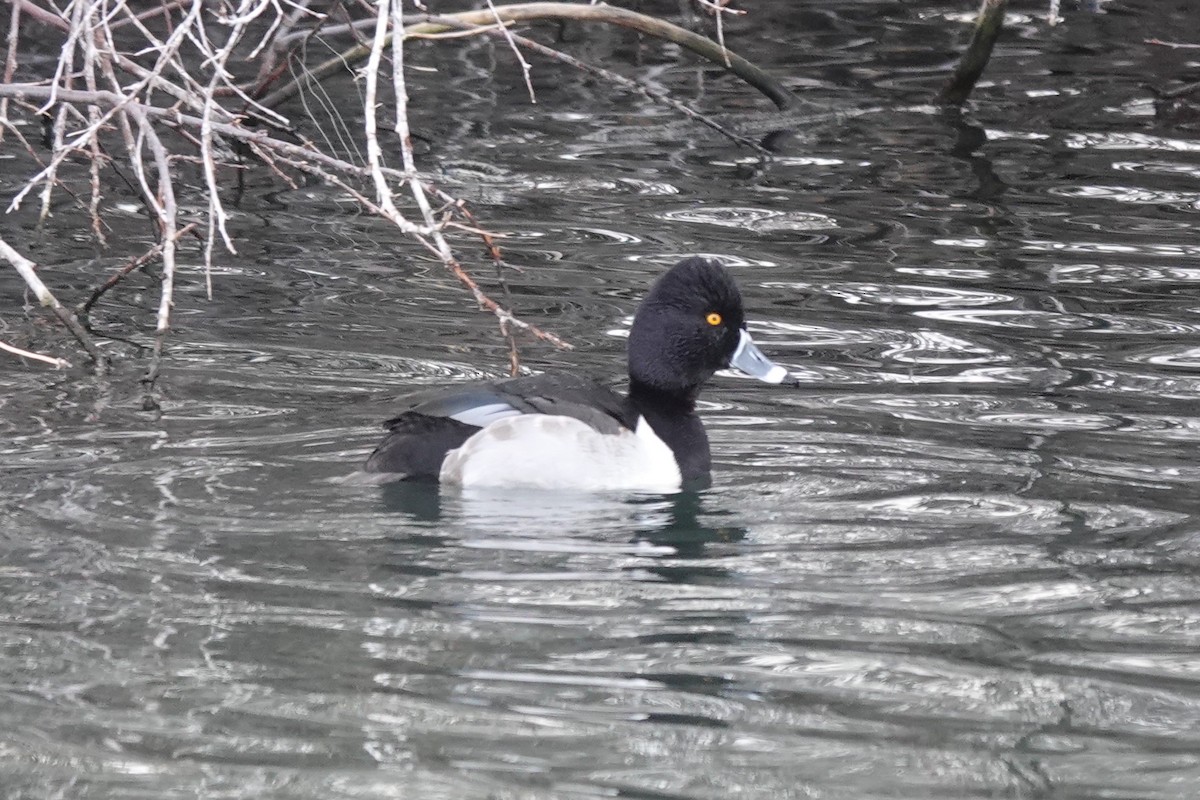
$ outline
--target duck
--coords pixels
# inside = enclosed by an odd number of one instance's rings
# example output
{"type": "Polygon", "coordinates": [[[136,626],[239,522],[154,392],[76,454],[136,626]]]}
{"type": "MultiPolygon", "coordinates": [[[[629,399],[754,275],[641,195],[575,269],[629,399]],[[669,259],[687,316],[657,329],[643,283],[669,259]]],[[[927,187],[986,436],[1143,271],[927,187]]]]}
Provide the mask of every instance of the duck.
{"type": "Polygon", "coordinates": [[[559,490],[669,492],[711,485],[711,456],[708,436],[695,408],[701,390],[717,371],[731,367],[767,383],[782,384],[790,374],[762,353],[748,333],[740,290],[728,270],[716,260],[696,256],[680,260],[657,279],[637,309],[628,337],[628,392],[623,396],[596,380],[573,373],[544,373],[458,386],[408,396],[405,410],[384,423],[387,434],[367,459],[364,470],[386,480],[423,480],[464,487],[526,488],[559,490]]]}

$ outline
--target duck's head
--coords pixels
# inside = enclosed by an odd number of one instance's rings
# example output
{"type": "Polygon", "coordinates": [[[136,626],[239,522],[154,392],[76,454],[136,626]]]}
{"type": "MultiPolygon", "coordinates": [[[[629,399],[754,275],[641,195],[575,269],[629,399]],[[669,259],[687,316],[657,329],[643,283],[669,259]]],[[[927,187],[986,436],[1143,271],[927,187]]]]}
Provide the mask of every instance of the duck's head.
{"type": "Polygon", "coordinates": [[[767,382],[780,384],[787,376],[787,371],[766,358],[753,343],[745,327],[745,318],[740,292],[727,270],[718,262],[698,257],[682,260],[660,277],[642,303],[635,316],[628,344],[631,392],[638,393],[648,391],[692,404],[704,383],[718,370],[731,366],[767,382]]]}

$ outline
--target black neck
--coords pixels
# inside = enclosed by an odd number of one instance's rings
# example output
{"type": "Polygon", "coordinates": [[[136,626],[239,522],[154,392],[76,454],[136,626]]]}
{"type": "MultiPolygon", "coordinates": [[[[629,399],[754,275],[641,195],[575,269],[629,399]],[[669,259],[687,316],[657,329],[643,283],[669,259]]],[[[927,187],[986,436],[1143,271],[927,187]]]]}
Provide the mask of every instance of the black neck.
{"type": "Polygon", "coordinates": [[[629,386],[628,398],[637,406],[650,406],[669,411],[690,415],[694,413],[696,400],[699,393],[698,389],[691,392],[680,392],[661,389],[631,378],[629,386]]]}
{"type": "Polygon", "coordinates": [[[676,393],[660,391],[636,381],[630,381],[629,402],[634,412],[644,418],[658,437],[671,448],[679,465],[683,482],[687,484],[709,477],[711,462],[708,439],[700,419],[695,414],[695,396],[682,396],[676,393]]]}

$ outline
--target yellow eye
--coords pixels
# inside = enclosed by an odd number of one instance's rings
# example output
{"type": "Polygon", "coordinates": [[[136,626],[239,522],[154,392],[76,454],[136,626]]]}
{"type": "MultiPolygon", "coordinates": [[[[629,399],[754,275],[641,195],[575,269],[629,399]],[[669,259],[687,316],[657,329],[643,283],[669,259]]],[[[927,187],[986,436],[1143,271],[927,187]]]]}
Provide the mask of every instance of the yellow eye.
{"type": "Polygon", "coordinates": [[[706,317],[707,323],[712,326],[716,326],[721,324],[723,320],[721,314],[714,312],[710,312],[706,317]]]}

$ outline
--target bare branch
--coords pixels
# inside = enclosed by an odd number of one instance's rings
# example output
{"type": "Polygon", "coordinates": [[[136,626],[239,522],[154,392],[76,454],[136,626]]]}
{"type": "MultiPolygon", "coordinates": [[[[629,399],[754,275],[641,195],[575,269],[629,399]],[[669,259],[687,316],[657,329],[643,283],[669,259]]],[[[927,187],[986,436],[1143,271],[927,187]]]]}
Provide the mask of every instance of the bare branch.
{"type": "MultiPolygon", "coordinates": [[[[540,53],[661,101],[761,152],[761,148],[656,91],[608,71],[585,64],[509,30],[517,22],[570,19],[619,25],[675,43],[725,66],[785,108],[794,98],[781,84],[725,48],[722,22],[727,0],[701,0],[716,15],[718,43],[649,16],[601,4],[564,3],[486,4],[486,8],[444,17],[403,17],[403,0],[361,0],[332,6],[330,19],[347,24],[329,27],[311,0],[238,0],[214,5],[200,0],[160,0],[153,9],[110,0],[63,0],[59,3],[12,0],[4,83],[0,85],[0,133],[11,133],[38,163],[37,173],[10,197],[10,209],[18,208],[31,192],[37,192],[43,218],[50,212],[54,191],[66,190],[88,212],[97,241],[106,239],[103,171],[109,166],[140,195],[156,227],[156,244],[110,277],[77,307],[81,316],[125,276],[155,259],[162,259],[162,283],[157,305],[153,354],[144,378],[146,408],[153,408],[165,338],[172,326],[178,240],[186,233],[203,229],[205,279],[210,298],[217,243],[235,253],[220,184],[224,166],[243,171],[242,157],[249,152],[283,182],[295,186],[301,174],[318,176],[394,225],[435,258],[471,293],[479,307],[493,314],[509,347],[511,371],[521,369],[515,333],[523,331],[562,348],[564,341],[516,318],[509,309],[503,259],[495,235],[478,224],[464,205],[418,171],[408,119],[405,41],[410,37],[485,35],[504,39],[520,62],[531,101],[536,101],[526,53],[540,53]],[[355,138],[334,111],[335,131],[350,154],[365,140],[365,157],[362,164],[337,156],[328,133],[325,152],[296,133],[273,106],[349,63],[360,64],[366,107],[362,135],[355,138]],[[340,28],[354,33],[362,21],[371,25],[369,40],[261,99],[257,96],[290,64],[289,41],[317,41],[316,33],[340,28]],[[53,75],[43,83],[15,84],[22,22],[53,26],[62,49],[53,75]],[[499,303],[485,292],[451,247],[466,235],[481,237],[505,294],[499,303]],[[35,99],[52,117],[52,148],[44,155],[33,149],[6,115],[12,109],[28,110],[35,99]],[[190,220],[181,220],[172,171],[181,161],[199,166],[207,201],[190,220]],[[263,62],[257,85],[238,82],[234,59],[243,57],[263,62]],[[389,99],[379,75],[389,57],[396,117],[384,126],[379,118],[389,99]],[[88,163],[89,198],[84,198],[75,171],[62,166],[75,157],[88,163]],[[388,166],[388,126],[397,139],[400,164],[388,166]],[[125,154],[113,158],[115,141],[123,143],[125,154]],[[124,46],[131,38],[141,40],[135,48],[124,46]],[[351,19],[366,10],[370,20],[351,19]]],[[[103,357],[73,314],[62,307],[39,279],[32,264],[6,245],[0,254],[12,262],[43,304],[50,306],[102,367],[103,357]]]]}
{"type": "MultiPolygon", "coordinates": [[[[298,145],[275,138],[265,131],[246,128],[240,125],[211,122],[212,130],[218,134],[299,158],[308,159],[338,171],[362,177],[370,177],[369,169],[329,156],[310,147],[298,145]]],[[[170,109],[144,104],[113,92],[103,91],[60,90],[56,93],[63,102],[94,103],[114,108],[120,107],[161,120],[169,125],[199,129],[203,122],[201,118],[170,109]]],[[[31,84],[0,85],[0,97],[46,97],[52,92],[51,87],[31,84]]],[[[402,179],[407,176],[397,170],[382,168],[386,176],[402,179]]],[[[78,134],[71,141],[80,139],[78,134]]]]}
{"type": "MultiPolygon", "coordinates": [[[[4,83],[11,83],[16,71],[21,14],[21,3],[13,2],[10,17],[10,26],[6,42],[6,55],[4,71],[4,83]]],[[[2,142],[4,133],[9,127],[8,114],[9,98],[0,99],[0,127],[0,142],[2,142]]]]}
{"type": "Polygon", "coordinates": [[[606,69],[587,63],[528,38],[497,30],[495,26],[472,26],[451,17],[432,15],[423,18],[429,22],[464,28],[470,33],[480,33],[494,37],[505,34],[525,48],[598,77],[629,90],[642,93],[653,101],[667,105],[682,114],[714,130],[724,136],[763,155],[771,155],[769,151],[757,142],[728,129],[713,119],[670,97],[666,93],[647,85],[630,79],[606,69]]]}
{"type": "Polygon", "coordinates": [[[36,264],[23,256],[0,237],[0,257],[8,261],[17,271],[31,290],[41,305],[49,307],[52,311],[68,329],[94,361],[98,373],[102,373],[106,367],[107,363],[105,358],[89,335],[72,312],[60,304],[57,299],[36,274],[36,264]]]}
{"type": "Polygon", "coordinates": [[[939,101],[951,105],[961,105],[966,101],[984,70],[988,62],[1003,25],[1007,0],[982,0],[969,45],[963,54],[953,74],[939,94],[939,101]]]}
{"type": "Polygon", "coordinates": [[[531,67],[523,56],[506,23],[500,16],[492,0],[487,0],[487,6],[494,16],[496,24],[508,43],[522,69],[523,77],[529,96],[530,102],[536,104],[536,97],[530,77],[531,67]]]}
{"type": "Polygon", "coordinates": [[[29,0],[11,0],[14,6],[19,7],[23,13],[35,22],[67,32],[71,29],[68,22],[60,16],[44,9],[29,0]]]}
{"type": "MultiPolygon", "coordinates": [[[[136,258],[109,277],[105,282],[95,289],[89,298],[76,306],[75,313],[79,316],[86,316],[103,295],[129,274],[143,267],[162,253],[162,242],[154,244],[148,251],[136,258]]],[[[190,223],[178,231],[176,235],[177,239],[195,230],[197,223],[190,223]]]]}
{"type": "Polygon", "coordinates": [[[22,357],[40,361],[52,365],[59,369],[66,368],[71,366],[70,362],[60,358],[44,355],[19,348],[0,341],[0,350],[22,357]]]}
{"type": "MultiPolygon", "coordinates": [[[[464,23],[479,25],[494,23],[497,13],[503,22],[530,21],[544,19],[568,19],[614,24],[675,43],[705,58],[724,64],[728,56],[728,69],[772,100],[779,109],[787,109],[795,103],[795,96],[778,81],[750,62],[702,36],[662,20],[632,11],[607,5],[583,5],[568,3],[543,2],[497,6],[494,14],[490,10],[475,11],[446,15],[464,23]]],[[[361,45],[350,49],[305,72],[294,81],[273,92],[261,101],[266,107],[274,107],[328,75],[345,69],[346,65],[363,61],[369,57],[371,47],[361,45]]],[[[426,23],[405,28],[405,35],[440,33],[448,28],[444,25],[426,23]]]]}

